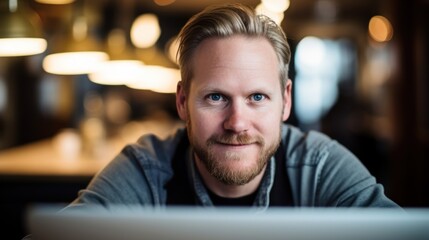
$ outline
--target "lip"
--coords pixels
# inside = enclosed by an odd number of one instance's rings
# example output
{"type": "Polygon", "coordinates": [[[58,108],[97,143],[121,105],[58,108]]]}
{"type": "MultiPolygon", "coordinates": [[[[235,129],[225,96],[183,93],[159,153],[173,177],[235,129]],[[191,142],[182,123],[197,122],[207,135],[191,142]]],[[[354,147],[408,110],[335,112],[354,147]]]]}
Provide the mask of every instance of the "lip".
{"type": "Polygon", "coordinates": [[[255,144],[251,143],[247,144],[242,144],[226,143],[218,143],[217,145],[221,146],[219,147],[235,148],[239,149],[240,148],[244,148],[249,147],[255,144]]]}

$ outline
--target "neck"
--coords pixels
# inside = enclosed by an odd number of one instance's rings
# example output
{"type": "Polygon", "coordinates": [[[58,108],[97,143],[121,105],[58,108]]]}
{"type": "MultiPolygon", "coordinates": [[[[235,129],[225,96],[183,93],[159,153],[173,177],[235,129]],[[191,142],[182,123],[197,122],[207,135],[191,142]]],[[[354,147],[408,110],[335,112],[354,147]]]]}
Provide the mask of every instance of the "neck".
{"type": "Polygon", "coordinates": [[[203,180],[206,185],[211,191],[219,196],[229,198],[236,198],[245,196],[254,193],[257,189],[261,181],[265,171],[266,166],[257,176],[248,183],[243,185],[228,185],[221,182],[211,175],[207,170],[204,164],[199,160],[197,156],[195,156],[194,160],[197,168],[203,180]]]}

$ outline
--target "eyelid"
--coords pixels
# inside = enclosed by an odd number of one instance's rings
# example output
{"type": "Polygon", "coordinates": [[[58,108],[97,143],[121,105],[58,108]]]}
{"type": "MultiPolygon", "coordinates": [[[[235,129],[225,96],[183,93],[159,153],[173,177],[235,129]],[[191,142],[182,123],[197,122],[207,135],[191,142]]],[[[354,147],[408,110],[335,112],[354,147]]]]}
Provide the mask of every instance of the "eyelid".
{"type": "Polygon", "coordinates": [[[250,100],[254,101],[255,102],[260,102],[269,98],[268,97],[266,94],[260,93],[254,93],[250,95],[250,100]],[[256,95],[261,95],[262,97],[262,99],[258,101],[256,101],[252,98],[256,95]]]}
{"type": "Polygon", "coordinates": [[[206,95],[206,99],[208,99],[210,101],[217,102],[226,101],[226,97],[222,94],[221,93],[213,92],[214,93],[210,93],[206,95]],[[214,100],[210,98],[213,96],[215,95],[219,95],[220,99],[218,100],[214,100]]]}

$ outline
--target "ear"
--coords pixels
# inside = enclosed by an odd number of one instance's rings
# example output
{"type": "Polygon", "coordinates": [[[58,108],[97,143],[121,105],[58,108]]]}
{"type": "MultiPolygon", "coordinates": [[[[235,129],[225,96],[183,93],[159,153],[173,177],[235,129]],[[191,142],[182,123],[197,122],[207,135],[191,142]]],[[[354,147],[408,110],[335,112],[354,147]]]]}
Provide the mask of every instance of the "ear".
{"type": "Polygon", "coordinates": [[[291,97],[292,91],[292,83],[290,79],[288,79],[286,83],[285,89],[283,95],[284,95],[283,100],[283,108],[284,106],[282,120],[285,121],[289,118],[291,110],[292,104],[292,95],[291,97]]]}
{"type": "Polygon", "coordinates": [[[176,94],[176,108],[179,116],[182,120],[187,121],[187,116],[188,116],[187,112],[186,95],[184,89],[183,82],[181,81],[179,81],[177,85],[176,94]]]}

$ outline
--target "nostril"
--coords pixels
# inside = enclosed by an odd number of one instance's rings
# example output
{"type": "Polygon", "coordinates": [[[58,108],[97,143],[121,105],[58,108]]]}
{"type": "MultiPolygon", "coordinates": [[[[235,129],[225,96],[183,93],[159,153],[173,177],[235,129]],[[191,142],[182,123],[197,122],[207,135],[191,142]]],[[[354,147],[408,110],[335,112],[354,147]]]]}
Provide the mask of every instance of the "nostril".
{"type": "Polygon", "coordinates": [[[225,120],[224,125],[225,130],[231,131],[234,132],[241,132],[247,130],[246,128],[247,124],[245,119],[244,118],[234,115],[229,117],[225,120]]]}

